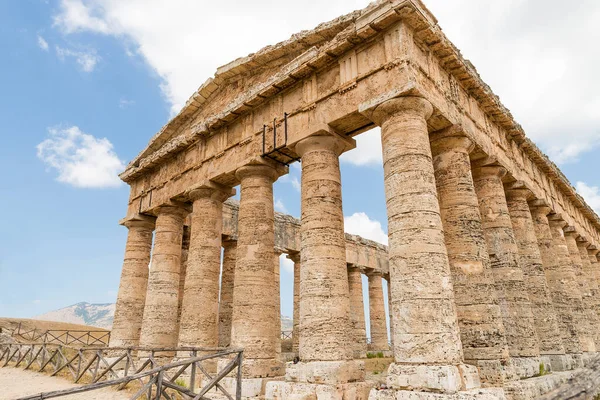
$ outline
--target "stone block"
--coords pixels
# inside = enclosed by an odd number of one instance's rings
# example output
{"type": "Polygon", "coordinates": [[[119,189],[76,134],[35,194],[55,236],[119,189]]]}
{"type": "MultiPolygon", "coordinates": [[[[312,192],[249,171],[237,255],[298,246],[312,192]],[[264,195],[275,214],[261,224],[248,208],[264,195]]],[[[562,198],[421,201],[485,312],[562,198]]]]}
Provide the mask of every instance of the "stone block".
{"type": "Polygon", "coordinates": [[[272,400],[367,400],[372,385],[365,382],[361,382],[333,385],[316,384],[296,382],[280,382],[269,382],[266,386],[265,399],[272,400]]]}
{"type": "Polygon", "coordinates": [[[364,379],[365,371],[364,362],[359,360],[350,360],[346,361],[321,361],[303,362],[295,364],[291,363],[287,363],[286,374],[286,381],[291,382],[299,382],[330,385],[341,384],[349,382],[360,381],[364,379]]]}
{"type": "Polygon", "coordinates": [[[419,390],[450,393],[454,393],[466,389],[467,384],[471,386],[480,380],[474,377],[477,373],[476,369],[470,366],[463,368],[456,366],[418,365],[413,365],[391,364],[388,370],[387,384],[389,388],[400,390],[419,390]],[[466,375],[464,378],[463,373],[466,375]]]}
{"type": "Polygon", "coordinates": [[[372,389],[369,395],[369,400],[505,400],[506,397],[502,388],[491,388],[489,389],[478,389],[460,392],[452,394],[425,392],[401,390],[400,391],[392,390],[380,390],[372,389]]]}

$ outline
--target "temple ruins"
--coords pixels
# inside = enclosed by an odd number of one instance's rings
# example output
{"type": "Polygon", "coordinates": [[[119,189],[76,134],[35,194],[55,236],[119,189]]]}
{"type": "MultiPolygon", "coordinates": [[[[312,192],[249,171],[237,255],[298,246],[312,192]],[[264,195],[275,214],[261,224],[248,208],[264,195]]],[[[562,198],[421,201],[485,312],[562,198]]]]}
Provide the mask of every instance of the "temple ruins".
{"type": "Polygon", "coordinates": [[[600,349],[600,220],[560,171],[535,145],[471,64],[445,36],[434,17],[420,0],[382,0],[223,66],[194,93],[179,114],[169,121],[119,177],[131,186],[126,216],[120,223],[129,229],[110,347],[234,346],[244,349],[243,396],[281,400],[534,399],[563,383],[570,371],[583,367],[600,349]],[[355,137],[375,127],[380,127],[390,248],[344,233],[339,156],[355,147],[355,137]],[[294,263],[294,347],[299,360],[285,363],[281,356],[279,317],[279,255],[286,254],[294,263]],[[273,183],[296,161],[302,166],[300,221],[274,212],[273,183]],[[385,385],[376,386],[365,379],[366,324],[370,324],[372,347],[392,354],[385,385]],[[391,347],[388,346],[382,279],[389,281],[391,347]],[[364,321],[361,275],[368,275],[370,321],[364,321]],[[239,185],[240,204],[228,200],[239,185]]]}

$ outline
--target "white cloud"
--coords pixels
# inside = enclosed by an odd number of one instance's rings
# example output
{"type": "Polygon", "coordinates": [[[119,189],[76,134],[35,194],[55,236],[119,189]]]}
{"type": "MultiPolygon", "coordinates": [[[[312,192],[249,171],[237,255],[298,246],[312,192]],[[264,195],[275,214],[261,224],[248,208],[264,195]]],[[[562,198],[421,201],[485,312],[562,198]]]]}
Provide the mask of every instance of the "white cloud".
{"type": "Polygon", "coordinates": [[[578,181],[576,184],[576,189],[579,194],[584,198],[588,205],[594,209],[600,215],[600,188],[595,186],[589,186],[584,182],[578,181]]]}
{"type": "Polygon", "coordinates": [[[126,167],[114,151],[112,143],[106,138],[97,138],[92,135],[82,132],[79,127],[73,126],[65,129],[53,128],[49,129],[49,137],[37,146],[37,156],[50,168],[58,172],[57,181],[81,188],[101,188],[116,187],[122,184],[117,175],[126,167]]]}
{"type": "Polygon", "coordinates": [[[383,230],[380,222],[376,220],[371,220],[367,214],[363,212],[355,213],[351,216],[344,216],[344,226],[347,233],[358,235],[366,239],[369,239],[384,244],[388,245],[388,237],[383,230]]]}
{"type": "Polygon", "coordinates": [[[286,269],[285,270],[289,273],[293,273],[294,267],[294,262],[288,258],[286,254],[282,254],[280,257],[280,268],[286,269]]]}
{"type": "Polygon", "coordinates": [[[37,37],[37,41],[38,45],[42,50],[47,51],[49,50],[49,46],[47,42],[42,36],[38,35],[37,37]]]}
{"type": "Polygon", "coordinates": [[[135,101],[122,98],[122,99],[119,100],[119,108],[124,109],[135,104],[135,101]]]}
{"type": "Polygon", "coordinates": [[[64,61],[67,58],[74,58],[84,72],[92,72],[100,59],[94,50],[86,51],[77,51],[56,46],[56,53],[60,60],[64,61]]]}
{"type": "Polygon", "coordinates": [[[279,181],[281,181],[279,182],[290,183],[294,189],[298,192],[302,191],[301,190],[301,184],[298,178],[297,177],[290,174],[280,176],[279,181]]]}
{"type": "Polygon", "coordinates": [[[274,206],[275,210],[285,214],[288,214],[288,212],[285,206],[281,200],[282,199],[277,199],[274,204],[274,206]]]}
{"type": "Polygon", "coordinates": [[[357,144],[356,148],[343,154],[340,158],[341,161],[358,166],[382,165],[382,159],[381,134],[380,128],[376,128],[355,137],[357,144]]]}

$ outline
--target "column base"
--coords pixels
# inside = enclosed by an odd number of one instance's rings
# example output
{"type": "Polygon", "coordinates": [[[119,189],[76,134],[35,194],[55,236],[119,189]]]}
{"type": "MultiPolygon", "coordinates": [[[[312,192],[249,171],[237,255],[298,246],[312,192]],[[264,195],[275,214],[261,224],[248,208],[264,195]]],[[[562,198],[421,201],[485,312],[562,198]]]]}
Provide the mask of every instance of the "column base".
{"type": "Polygon", "coordinates": [[[360,360],[346,360],[342,361],[319,361],[301,362],[294,364],[289,362],[286,366],[286,371],[285,380],[288,382],[299,382],[315,384],[336,385],[351,382],[363,381],[365,376],[365,371],[364,362],[360,360]]]}
{"type": "Polygon", "coordinates": [[[372,389],[369,395],[369,400],[476,400],[504,400],[506,399],[503,388],[488,388],[486,389],[474,389],[451,394],[447,394],[427,392],[400,390],[382,390],[372,389]]]}
{"type": "Polygon", "coordinates": [[[362,382],[356,382],[333,385],[296,382],[269,382],[266,388],[265,399],[272,400],[368,400],[370,391],[372,387],[372,383],[362,382]]]}
{"type": "Polygon", "coordinates": [[[388,369],[387,384],[387,388],[399,391],[418,391],[444,393],[451,394],[480,388],[481,385],[477,367],[465,364],[453,365],[428,365],[400,364],[392,363],[388,369]]]}

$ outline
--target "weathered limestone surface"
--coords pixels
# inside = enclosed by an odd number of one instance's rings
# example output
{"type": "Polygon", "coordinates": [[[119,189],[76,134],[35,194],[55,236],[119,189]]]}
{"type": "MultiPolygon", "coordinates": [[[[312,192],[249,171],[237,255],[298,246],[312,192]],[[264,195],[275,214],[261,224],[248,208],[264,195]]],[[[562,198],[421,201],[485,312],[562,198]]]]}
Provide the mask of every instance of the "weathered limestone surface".
{"type": "Polygon", "coordinates": [[[155,220],[151,217],[139,216],[138,218],[122,222],[128,229],[127,241],[116,306],[110,341],[110,347],[133,347],[138,346],[139,342],[146,296],[148,277],[148,267],[150,258],[155,220]]]}
{"type": "Polygon", "coordinates": [[[244,364],[243,371],[244,377],[257,378],[283,375],[282,366],[277,356],[278,335],[273,334],[276,330],[276,298],[273,260],[275,243],[274,234],[273,183],[278,178],[278,171],[267,165],[249,165],[238,170],[237,175],[241,182],[240,193],[239,222],[234,286],[231,342],[231,346],[244,348],[244,364]]]}
{"type": "Polygon", "coordinates": [[[297,356],[299,352],[299,322],[300,314],[299,316],[300,284],[300,253],[292,253],[288,255],[288,258],[294,262],[293,281],[293,321],[292,344],[292,350],[297,356]]]}
{"type": "Polygon", "coordinates": [[[280,286],[281,288],[280,273],[280,257],[282,253],[280,250],[276,249],[274,252],[274,258],[273,262],[274,272],[274,285],[275,293],[274,297],[275,305],[275,313],[274,317],[275,321],[273,336],[274,334],[276,338],[276,347],[277,359],[281,359],[281,306],[280,299],[281,293],[280,286]]]}
{"type": "MultiPolygon", "coordinates": [[[[341,190],[341,180],[338,157],[343,151],[354,147],[354,141],[319,131],[315,136],[308,137],[296,145],[296,152],[302,157],[301,208],[301,266],[300,289],[300,360],[304,363],[328,361],[332,369],[342,368],[339,363],[353,359],[351,342],[350,308],[341,190]]],[[[298,374],[297,380],[306,382],[314,379],[311,373],[304,372],[315,367],[319,364],[300,366],[306,370],[298,374]]],[[[345,383],[351,378],[346,374],[340,373],[329,378],[334,383],[345,383]]]]}
{"type": "Polygon", "coordinates": [[[473,169],[474,182],[479,202],[485,236],[493,273],[508,344],[511,357],[535,357],[539,356],[538,340],[524,277],[519,261],[519,251],[515,238],[506,200],[502,179],[506,172],[504,168],[497,166],[479,166],[473,169]]]}
{"type": "MultiPolygon", "coordinates": [[[[594,311],[597,321],[600,317],[600,291],[593,267],[589,257],[587,248],[590,245],[585,238],[579,237],[577,241],[577,245],[579,252],[585,279],[589,286],[590,294],[588,300],[592,309],[594,311]]],[[[600,329],[595,329],[595,325],[591,326],[597,351],[600,347],[600,329]]]]}
{"type": "Polygon", "coordinates": [[[377,351],[389,350],[388,341],[384,300],[383,296],[382,279],[381,274],[375,273],[368,273],[369,310],[370,316],[370,320],[371,350],[377,351]]]}
{"type": "Polygon", "coordinates": [[[181,206],[163,206],[159,210],[156,222],[154,248],[152,256],[152,263],[149,274],[148,285],[140,341],[141,347],[151,347],[174,348],[177,344],[177,328],[178,306],[183,228],[184,219],[189,210],[181,206]]]}
{"type": "Polygon", "coordinates": [[[353,346],[354,354],[354,358],[363,358],[367,352],[366,331],[365,319],[362,284],[362,274],[360,269],[352,266],[348,266],[348,274],[350,305],[351,327],[351,342],[353,346]]]}
{"type": "MultiPolygon", "coordinates": [[[[384,168],[384,180],[388,218],[390,279],[392,295],[391,312],[394,316],[394,330],[393,345],[395,364],[391,365],[388,374],[388,385],[398,389],[396,378],[408,379],[408,386],[429,390],[431,382],[421,377],[425,373],[437,374],[434,368],[447,368],[450,375],[458,373],[455,365],[462,363],[463,359],[450,268],[444,240],[427,126],[427,120],[433,111],[430,103],[424,99],[416,97],[405,97],[387,101],[363,112],[381,127],[384,168]],[[432,367],[432,363],[447,367],[432,367]],[[417,370],[420,363],[425,371],[417,370]]],[[[444,386],[435,390],[447,391],[458,390],[457,384],[446,380],[444,386]]]]}
{"type": "Polygon", "coordinates": [[[460,330],[465,360],[479,366],[482,381],[490,385],[501,384],[504,379],[502,364],[508,359],[508,350],[505,333],[497,297],[480,216],[479,205],[473,182],[469,154],[473,147],[472,142],[459,131],[453,129],[432,134],[433,162],[445,239],[451,269],[460,330]]]}
{"type": "MultiPolygon", "coordinates": [[[[181,256],[181,263],[179,284],[178,303],[178,330],[177,337],[179,337],[179,329],[181,326],[181,317],[183,306],[183,302],[188,261],[191,234],[191,230],[189,225],[186,226],[184,221],[182,241],[181,256]]],[[[189,214],[186,218],[186,221],[189,217],[189,214]]]]}
{"type": "Polygon", "coordinates": [[[596,246],[592,245],[593,246],[588,246],[588,254],[592,270],[599,287],[600,287],[600,263],[597,256],[598,255],[600,251],[596,246]]]}
{"type": "Polygon", "coordinates": [[[222,272],[219,305],[219,347],[226,347],[230,344],[231,338],[231,325],[233,306],[233,297],[235,270],[236,261],[237,241],[229,240],[222,240],[223,251],[222,264],[222,272]]]}
{"type": "Polygon", "coordinates": [[[566,353],[561,340],[557,316],[553,306],[551,293],[549,289],[544,271],[542,258],[535,231],[533,219],[528,202],[531,192],[517,184],[513,184],[511,189],[507,191],[507,204],[516,241],[519,249],[520,263],[523,269],[525,285],[530,302],[539,344],[540,355],[560,355],[566,353]]]}
{"type": "Polygon", "coordinates": [[[566,243],[563,228],[567,225],[560,215],[553,214],[549,219],[549,224],[552,237],[552,244],[555,251],[556,261],[560,269],[559,278],[567,293],[564,301],[566,301],[571,310],[574,339],[578,341],[581,351],[586,352],[590,352],[595,348],[593,340],[586,328],[588,327],[585,320],[585,311],[577,279],[566,243]]]}
{"type": "Polygon", "coordinates": [[[221,261],[222,209],[224,201],[233,194],[231,189],[210,185],[205,185],[192,188],[186,193],[193,202],[193,209],[191,217],[191,229],[190,242],[183,298],[181,320],[179,335],[179,347],[185,347],[191,346],[212,348],[217,347],[219,341],[218,326],[218,309],[221,261]]]}

